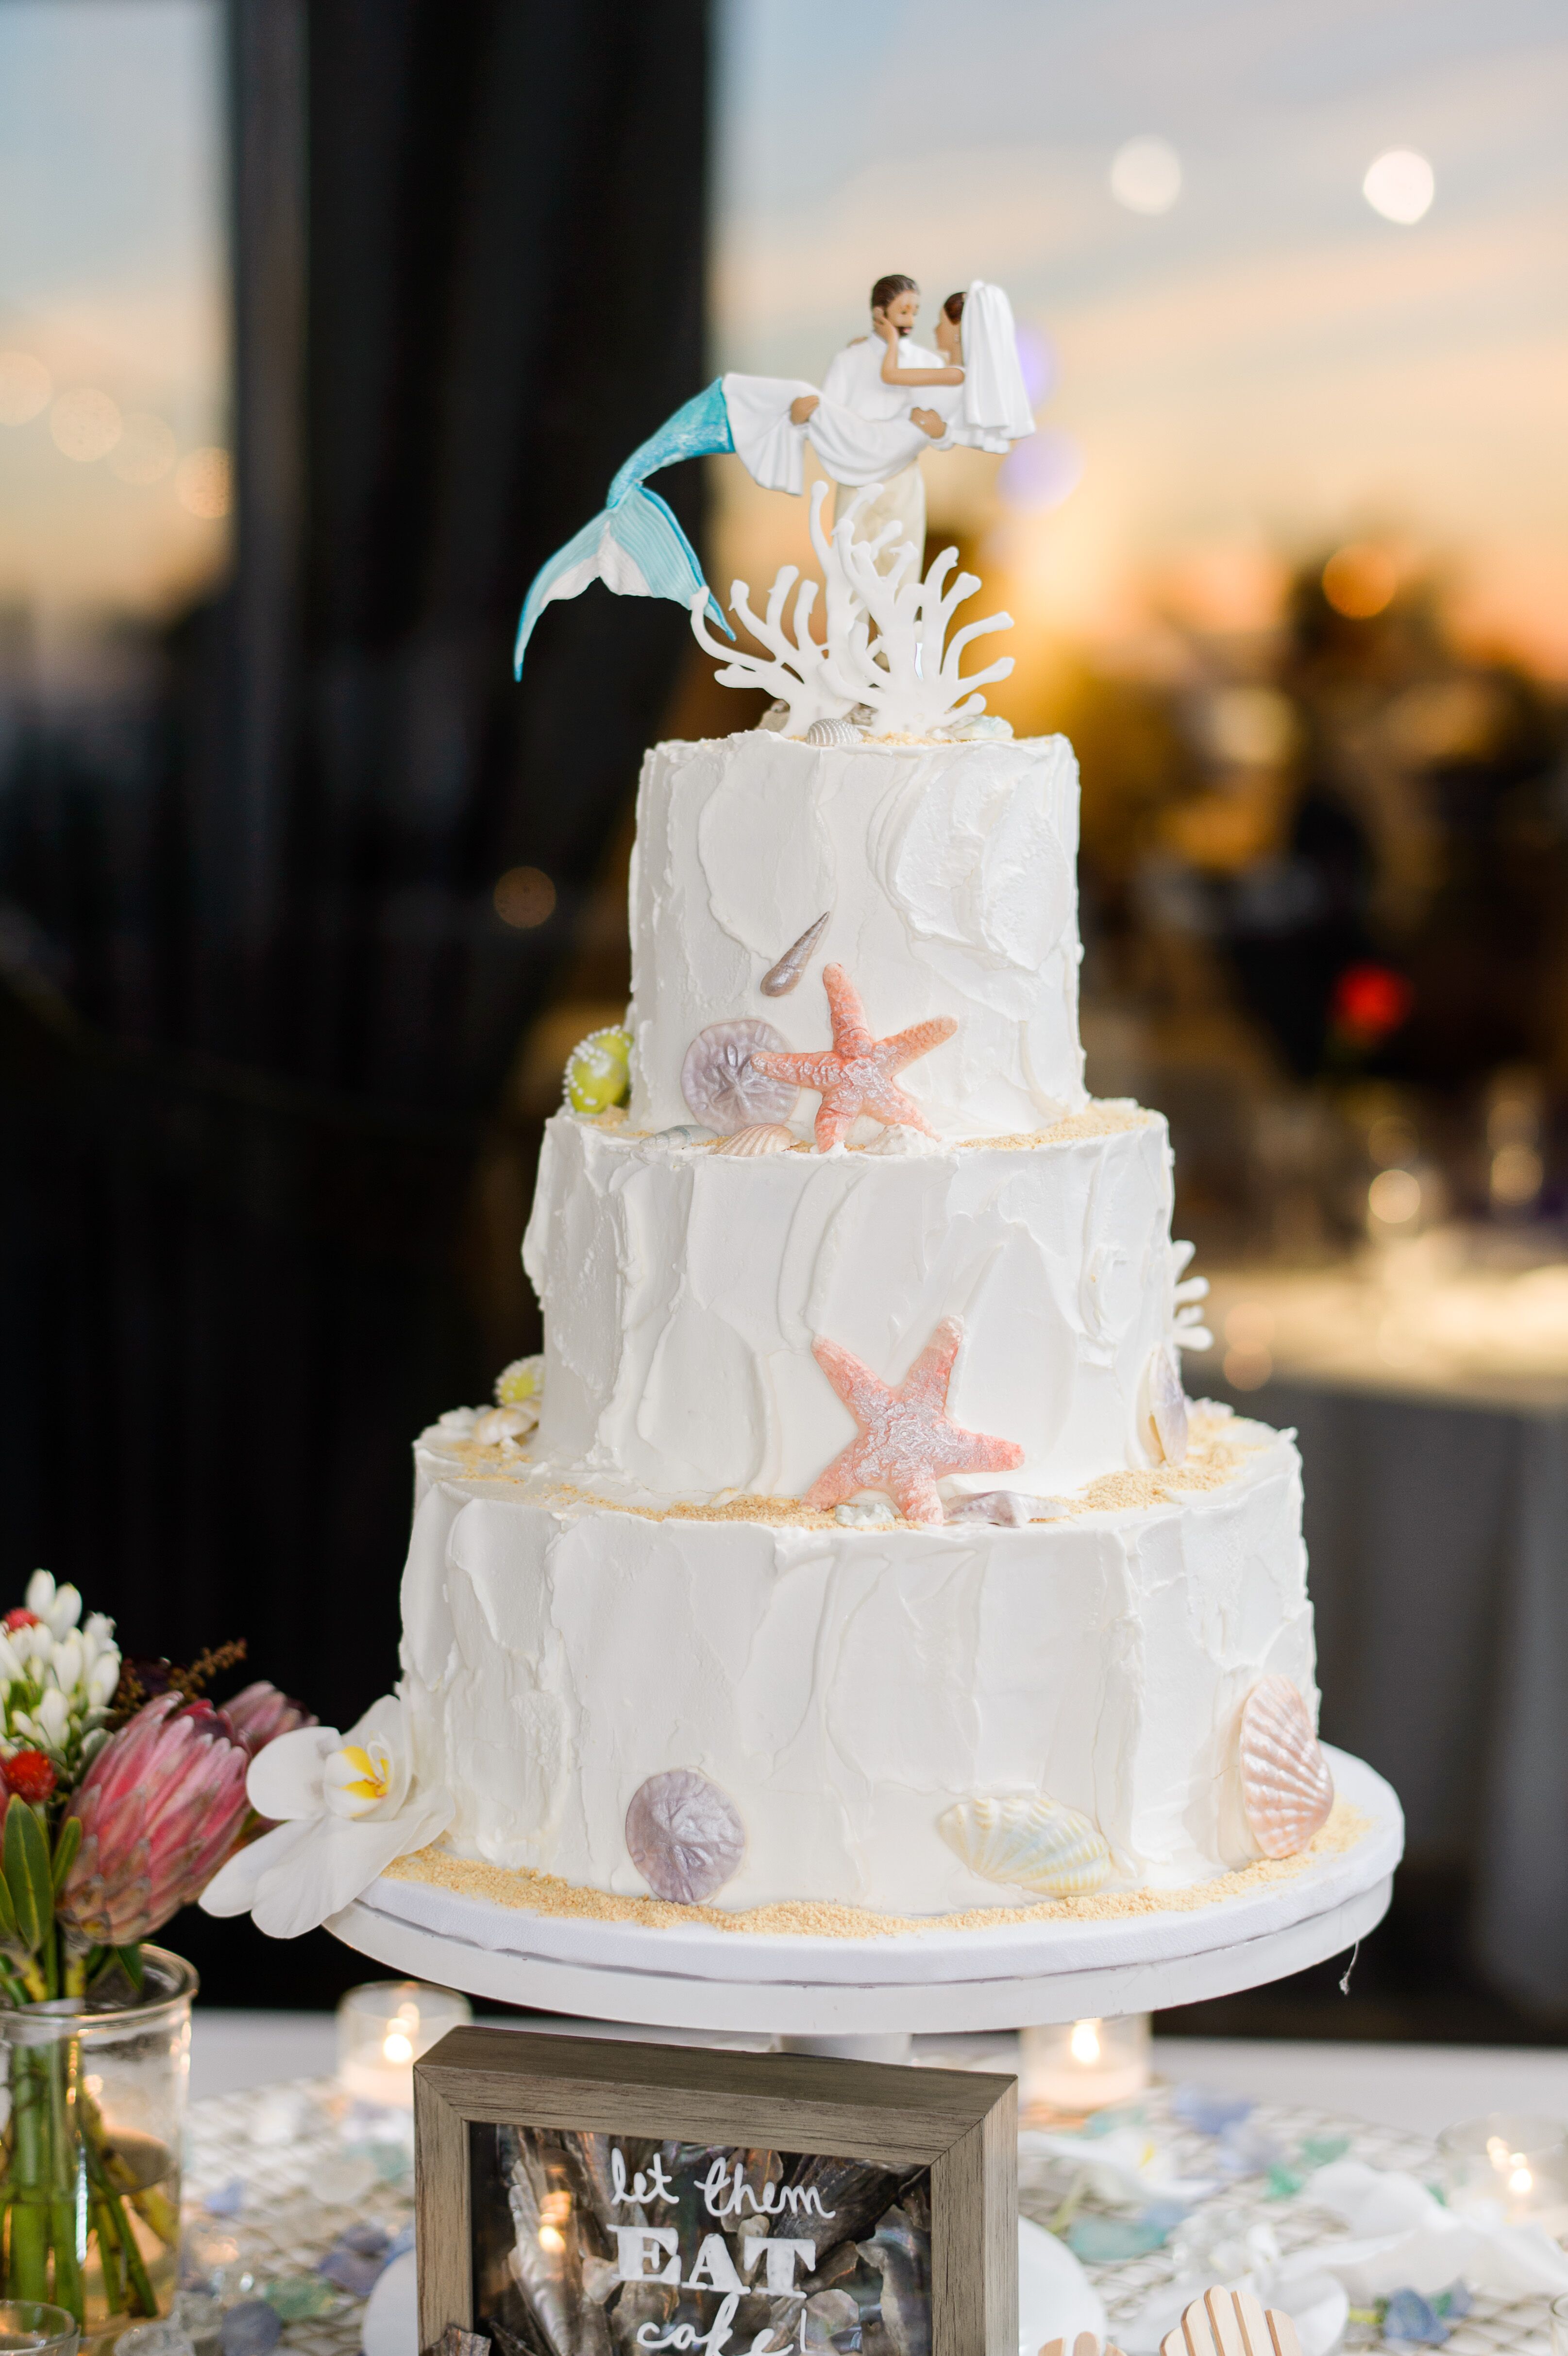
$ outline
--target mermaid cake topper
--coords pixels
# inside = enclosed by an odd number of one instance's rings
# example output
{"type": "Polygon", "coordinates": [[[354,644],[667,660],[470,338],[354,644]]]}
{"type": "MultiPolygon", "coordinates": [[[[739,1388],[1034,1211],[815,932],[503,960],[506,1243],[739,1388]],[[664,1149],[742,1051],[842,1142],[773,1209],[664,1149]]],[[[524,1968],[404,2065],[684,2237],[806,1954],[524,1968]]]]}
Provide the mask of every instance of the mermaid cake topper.
{"type": "Polygon", "coordinates": [[[539,616],[549,602],[575,596],[597,579],[617,594],[662,597],[705,612],[730,638],[734,636],[705,579],[696,553],[666,500],[646,487],[647,477],[686,459],[732,452],[761,487],[798,495],[804,491],[806,443],[840,492],[840,515],[855,501],[854,534],[892,549],[912,543],[918,565],[924,535],[924,492],[917,459],[927,447],[968,446],[1000,454],[1035,429],[1018,356],[1012,311],[1004,290],[980,280],[943,304],[934,352],[910,341],[921,295],[913,279],[897,274],[878,280],[871,293],[872,330],[836,356],[820,389],[803,380],[726,373],[688,402],[625,461],[611,483],[604,509],[546,562],[528,588],[514,649],[517,674],[539,616]]]}

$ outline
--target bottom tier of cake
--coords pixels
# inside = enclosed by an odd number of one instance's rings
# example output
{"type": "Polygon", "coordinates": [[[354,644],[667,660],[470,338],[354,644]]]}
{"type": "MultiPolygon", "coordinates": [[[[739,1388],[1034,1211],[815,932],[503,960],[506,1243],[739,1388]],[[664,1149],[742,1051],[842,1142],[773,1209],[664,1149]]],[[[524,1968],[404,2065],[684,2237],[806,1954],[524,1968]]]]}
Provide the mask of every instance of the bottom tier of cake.
{"type": "Polygon", "coordinates": [[[725,1795],[743,1831],[744,1853],[708,1902],[728,1908],[816,1900],[916,1915],[1031,1901],[1031,1890],[973,1869],[938,1825],[958,1804],[985,1797],[1042,1796],[1088,1816],[1111,1849],[1110,1890],[1169,1889],[1205,1879],[1257,1854],[1239,1809],[1235,1737],[1240,1708],[1260,1676],[1283,1673],[1317,1708],[1296,1452],[1288,1436],[1200,1409],[1187,1465],[1093,1483],[1061,1519],[1024,1526],[846,1527],[779,1499],[657,1515],[597,1504],[467,1442],[463,1417],[449,1418],[420,1443],[420,1494],[403,1591],[403,1686],[421,1780],[449,1784],[457,1801],[448,1845],[459,1854],[628,1895],[648,1889],[627,1847],[627,1808],[650,1777],[693,1769],[725,1795]]]}

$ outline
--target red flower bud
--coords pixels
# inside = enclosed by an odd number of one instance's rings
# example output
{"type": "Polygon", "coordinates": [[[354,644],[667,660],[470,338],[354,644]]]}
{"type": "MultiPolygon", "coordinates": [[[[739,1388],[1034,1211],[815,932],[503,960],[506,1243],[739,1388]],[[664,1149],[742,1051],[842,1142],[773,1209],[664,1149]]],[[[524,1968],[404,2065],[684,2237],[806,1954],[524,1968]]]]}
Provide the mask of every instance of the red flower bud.
{"type": "Polygon", "coordinates": [[[48,1799],[55,1788],[57,1778],[55,1767],[44,1753],[36,1750],[23,1750],[3,1761],[4,1780],[10,1791],[27,1802],[37,1804],[48,1799]]]}
{"type": "Polygon", "coordinates": [[[2,1624],[6,1632],[13,1632],[21,1628],[42,1624],[39,1616],[24,1607],[15,1607],[5,1613],[2,1624]]]}

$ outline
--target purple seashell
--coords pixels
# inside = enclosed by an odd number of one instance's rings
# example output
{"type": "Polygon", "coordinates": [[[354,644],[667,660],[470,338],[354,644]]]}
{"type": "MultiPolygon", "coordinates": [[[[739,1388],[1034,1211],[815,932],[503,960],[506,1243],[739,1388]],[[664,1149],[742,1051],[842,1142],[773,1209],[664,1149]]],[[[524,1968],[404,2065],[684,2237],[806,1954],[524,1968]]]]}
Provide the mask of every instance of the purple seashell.
{"type": "Polygon", "coordinates": [[[1068,1510],[1064,1500],[1006,1490],[956,1495],[944,1501],[944,1519],[946,1524],[977,1522],[1001,1526],[1023,1527],[1032,1522],[1059,1518],[1068,1510]]]}
{"type": "Polygon", "coordinates": [[[797,986],[807,963],[829,920],[830,910],[823,913],[762,978],[759,987],[763,993],[773,997],[789,993],[797,986]]]}
{"type": "Polygon", "coordinates": [[[758,1019],[741,1019],[708,1027],[691,1043],[681,1070],[682,1095],[696,1119],[724,1136],[759,1124],[787,1121],[798,1100],[799,1088],[793,1083],[770,1077],[755,1068],[752,1059],[758,1051],[781,1051],[785,1043],[771,1024],[758,1019]]]}
{"type": "Polygon", "coordinates": [[[697,1771],[684,1768],[649,1777],[635,1794],[627,1812],[624,1833],[632,1859],[656,1897],[683,1904],[699,1903],[731,1879],[745,1852],[745,1835],[741,1817],[727,1794],[697,1771]]]}

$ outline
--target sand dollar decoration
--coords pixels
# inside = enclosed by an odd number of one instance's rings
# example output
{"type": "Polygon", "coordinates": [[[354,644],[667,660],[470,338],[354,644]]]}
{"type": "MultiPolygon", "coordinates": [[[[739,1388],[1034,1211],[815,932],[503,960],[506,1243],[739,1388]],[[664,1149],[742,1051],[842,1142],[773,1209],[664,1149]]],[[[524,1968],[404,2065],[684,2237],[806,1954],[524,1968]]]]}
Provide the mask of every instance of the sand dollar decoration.
{"type": "Polygon", "coordinates": [[[1332,1776],[1305,1700],[1292,1680],[1276,1674],[1264,1676],[1253,1687],[1243,1708],[1239,1740],[1243,1805],[1248,1826],[1264,1857],[1282,1858],[1301,1854],[1328,1818],[1335,1798],[1332,1776]]]}
{"type": "Polygon", "coordinates": [[[784,1040],[770,1023],[757,1019],[741,1019],[709,1026],[693,1040],[681,1068],[682,1097],[697,1119],[724,1136],[753,1125],[786,1122],[798,1099],[798,1087],[790,1080],[766,1076],[752,1062],[756,1054],[783,1050],[784,1040]]]}
{"type": "Polygon", "coordinates": [[[623,1026],[609,1026],[591,1033],[571,1052],[564,1076],[566,1104],[571,1111],[586,1117],[601,1114],[626,1102],[630,1095],[631,1035],[623,1026]]]}
{"type": "Polygon", "coordinates": [[[657,1898],[684,1904],[700,1903],[722,1887],[735,1873],[744,1854],[746,1835],[740,1816],[729,1796],[695,1769],[663,1772],[646,1780],[634,1795],[625,1818],[625,1842],[634,1863],[657,1898]]]}
{"type": "Polygon", "coordinates": [[[1040,1794],[966,1799],[947,1810],[938,1821],[938,1830],[956,1854],[983,1879],[1018,1885],[1043,1895],[1082,1894],[1097,1890],[1110,1873],[1110,1847],[1089,1818],[1040,1794]]]}
{"type": "Polygon", "coordinates": [[[763,1123],[740,1130],[729,1137],[719,1140],[711,1149],[715,1153],[740,1158],[752,1158],[789,1151],[796,1141],[791,1130],[781,1123],[763,1123]]]}
{"type": "Polygon", "coordinates": [[[1174,1350],[1163,1344],[1150,1355],[1144,1378],[1145,1437],[1158,1460],[1174,1465],[1186,1458],[1189,1442],[1189,1407],[1174,1350]]]}

